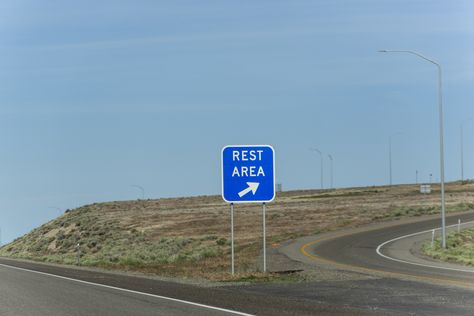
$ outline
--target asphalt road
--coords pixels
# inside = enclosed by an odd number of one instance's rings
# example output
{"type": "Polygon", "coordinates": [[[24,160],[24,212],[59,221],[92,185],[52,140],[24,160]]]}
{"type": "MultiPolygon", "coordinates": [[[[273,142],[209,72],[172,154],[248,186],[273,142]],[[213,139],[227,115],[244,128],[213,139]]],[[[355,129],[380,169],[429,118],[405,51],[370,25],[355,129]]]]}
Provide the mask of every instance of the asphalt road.
{"type": "Polygon", "coordinates": [[[161,315],[241,315],[245,313],[252,315],[366,315],[365,311],[360,308],[318,301],[310,301],[284,295],[274,295],[265,291],[247,291],[245,286],[204,287],[124,274],[111,273],[82,269],[0,258],[0,315],[161,315]]]}
{"type": "MultiPolygon", "coordinates": [[[[396,238],[440,227],[440,219],[436,218],[412,223],[408,223],[350,234],[335,238],[306,243],[305,252],[318,258],[350,267],[362,268],[367,272],[385,272],[392,276],[414,277],[414,280],[422,280],[452,284],[474,286],[474,271],[463,271],[470,269],[461,268],[457,269],[452,265],[443,265],[454,268],[450,270],[433,267],[428,263],[417,265],[410,264],[399,261],[389,260],[376,252],[377,248],[385,242],[396,238]]],[[[404,245],[400,242],[396,244],[391,243],[381,249],[381,253],[392,257],[398,253],[403,256],[403,251],[407,252],[407,256],[411,254],[410,249],[397,249],[397,247],[411,247],[409,238],[404,245]]],[[[474,213],[464,213],[464,214],[447,217],[447,225],[457,224],[459,218],[463,222],[474,221],[474,213]]],[[[428,234],[424,235],[425,240],[430,238],[428,234]]],[[[404,256],[397,259],[405,260],[404,256]]]]}
{"type": "MultiPolygon", "coordinates": [[[[335,274],[337,279],[323,278],[309,282],[282,284],[276,283],[215,287],[205,287],[121,274],[104,272],[0,258],[0,315],[230,315],[244,313],[259,315],[449,315],[474,315],[474,273],[439,269],[406,264],[384,258],[376,253],[376,248],[388,240],[439,226],[439,217],[379,224],[375,227],[363,228],[354,231],[303,238],[287,246],[287,256],[278,255],[290,265],[297,264],[306,271],[314,271],[318,274],[335,274]],[[310,255],[303,255],[302,248],[310,255]],[[343,272],[354,269],[359,272],[343,272]]],[[[405,251],[403,243],[411,244],[411,241],[389,243],[382,251],[383,254],[400,256],[405,251]]],[[[474,220],[474,213],[448,217],[448,224],[455,224],[460,217],[463,222],[474,220]]],[[[269,257],[270,264],[276,258],[269,257]]]]}
{"type": "Polygon", "coordinates": [[[204,306],[200,306],[142,294],[65,279],[4,266],[0,266],[0,315],[138,315],[237,315],[239,314],[204,306]]]}
{"type": "MultiPolygon", "coordinates": [[[[362,310],[364,314],[389,315],[474,315],[474,284],[471,272],[451,271],[419,266],[398,262],[384,258],[376,253],[377,246],[389,240],[414,233],[439,227],[440,221],[439,215],[416,218],[409,218],[390,222],[373,224],[353,229],[300,238],[279,247],[275,258],[270,258],[268,262],[273,263],[278,258],[283,262],[285,267],[296,266],[309,274],[308,282],[287,284],[258,284],[247,286],[242,291],[256,293],[264,293],[277,297],[291,298],[313,302],[320,302],[362,310]]],[[[415,235],[415,239],[404,239],[386,244],[381,253],[392,257],[413,260],[419,259],[409,248],[421,240],[425,241],[430,238],[430,234],[415,235]]],[[[455,214],[448,218],[448,224],[455,224],[460,217],[465,222],[474,220],[474,214],[455,214]]],[[[428,265],[439,264],[428,260],[428,265]]]]}

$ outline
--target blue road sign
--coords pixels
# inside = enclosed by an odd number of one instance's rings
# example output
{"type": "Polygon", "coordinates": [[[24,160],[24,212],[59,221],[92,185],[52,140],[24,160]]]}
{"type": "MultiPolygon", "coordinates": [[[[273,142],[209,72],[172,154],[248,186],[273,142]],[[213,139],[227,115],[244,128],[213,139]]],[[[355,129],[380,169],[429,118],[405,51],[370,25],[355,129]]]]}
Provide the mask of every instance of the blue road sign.
{"type": "Polygon", "coordinates": [[[266,145],[233,145],[222,148],[222,196],[225,201],[231,203],[236,203],[269,202],[273,200],[275,196],[275,156],[273,147],[266,145]]]}

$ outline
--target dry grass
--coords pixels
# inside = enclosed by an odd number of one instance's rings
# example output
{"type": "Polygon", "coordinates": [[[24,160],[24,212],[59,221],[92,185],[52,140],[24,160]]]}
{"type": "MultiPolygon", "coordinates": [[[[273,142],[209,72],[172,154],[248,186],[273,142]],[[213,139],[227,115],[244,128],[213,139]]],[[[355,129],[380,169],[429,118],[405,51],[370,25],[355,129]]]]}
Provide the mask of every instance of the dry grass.
{"type": "Polygon", "coordinates": [[[446,242],[446,249],[442,248],[441,243],[441,238],[435,238],[433,245],[429,241],[422,245],[422,250],[424,254],[439,260],[456,263],[469,266],[474,266],[474,229],[468,229],[460,232],[452,232],[448,234],[446,242]]]}
{"type": "MultiPolygon", "coordinates": [[[[217,280],[228,279],[230,259],[229,238],[230,227],[229,206],[223,202],[219,196],[202,196],[198,197],[137,201],[128,201],[94,204],[71,210],[0,249],[0,255],[71,264],[76,262],[75,246],[78,241],[81,245],[81,264],[116,269],[136,270],[159,275],[217,280]]],[[[439,212],[439,193],[437,186],[431,195],[421,195],[414,184],[389,187],[372,187],[330,190],[315,190],[283,192],[267,208],[267,240],[275,246],[282,241],[305,235],[375,222],[439,212]]],[[[240,204],[235,206],[236,267],[241,278],[254,274],[257,269],[256,261],[261,245],[262,205],[240,204]]],[[[474,182],[462,184],[458,182],[447,184],[447,201],[448,211],[465,211],[474,208],[474,182]]]]}

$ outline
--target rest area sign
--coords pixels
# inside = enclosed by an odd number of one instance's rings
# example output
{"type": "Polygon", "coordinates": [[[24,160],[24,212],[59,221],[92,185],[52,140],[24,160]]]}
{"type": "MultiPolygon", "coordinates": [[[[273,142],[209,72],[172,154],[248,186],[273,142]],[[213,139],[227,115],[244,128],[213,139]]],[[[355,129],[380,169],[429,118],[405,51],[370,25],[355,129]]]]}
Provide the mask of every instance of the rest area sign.
{"type": "Polygon", "coordinates": [[[229,203],[260,203],[269,202],[273,200],[275,196],[275,155],[273,147],[266,145],[233,145],[222,148],[222,195],[224,200],[229,203]]]}

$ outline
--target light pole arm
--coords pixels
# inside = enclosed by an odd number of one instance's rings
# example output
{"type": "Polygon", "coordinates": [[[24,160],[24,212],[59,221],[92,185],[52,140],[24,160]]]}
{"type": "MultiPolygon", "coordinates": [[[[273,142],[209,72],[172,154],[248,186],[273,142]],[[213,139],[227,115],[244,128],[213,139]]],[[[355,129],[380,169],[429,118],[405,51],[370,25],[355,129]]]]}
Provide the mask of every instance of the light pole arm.
{"type": "Polygon", "coordinates": [[[319,154],[322,158],[323,153],[319,150],[316,148],[310,148],[310,150],[315,152],[319,153],[319,154]]]}
{"type": "Polygon", "coordinates": [[[386,53],[409,53],[417,56],[423,59],[436,65],[440,70],[441,72],[441,67],[439,63],[415,51],[407,50],[379,50],[379,52],[386,53]]]}
{"type": "Polygon", "coordinates": [[[323,182],[323,154],[319,149],[315,148],[310,148],[311,151],[314,151],[319,153],[321,161],[321,189],[325,188],[324,187],[323,182]]]}
{"type": "Polygon", "coordinates": [[[144,193],[144,188],[142,186],[138,185],[131,185],[129,186],[137,188],[141,191],[142,195],[142,199],[144,200],[145,192],[144,193]]]}

